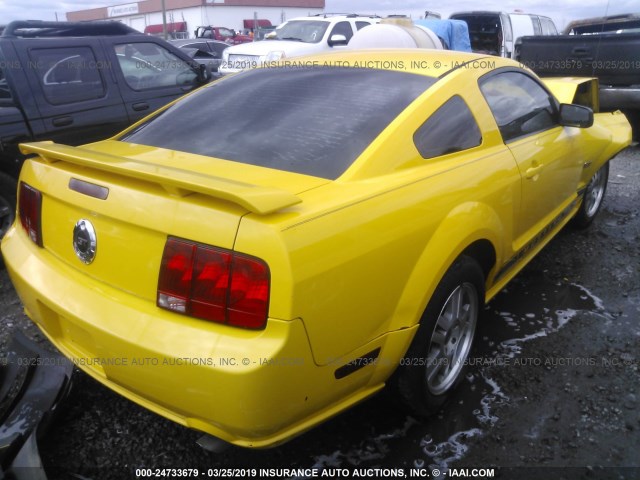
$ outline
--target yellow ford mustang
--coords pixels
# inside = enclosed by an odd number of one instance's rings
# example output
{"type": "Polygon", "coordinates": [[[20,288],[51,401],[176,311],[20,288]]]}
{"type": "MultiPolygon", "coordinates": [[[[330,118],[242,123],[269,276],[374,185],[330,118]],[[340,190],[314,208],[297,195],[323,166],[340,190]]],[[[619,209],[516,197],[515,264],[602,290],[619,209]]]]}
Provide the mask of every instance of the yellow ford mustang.
{"type": "Polygon", "coordinates": [[[547,85],[511,60],[450,52],[410,50],[338,53],[245,72],[205,87],[164,108],[114,138],[76,148],[44,142],[21,145],[23,152],[35,155],[23,165],[19,187],[18,219],[1,247],[9,272],[29,316],[62,352],[100,382],[137,403],[175,421],[237,445],[263,448],[281,443],[382,389],[386,383],[394,384],[399,398],[417,413],[428,414],[440,406],[462,376],[482,307],[570,220],[584,227],[595,217],[605,193],[609,159],[630,143],[630,127],[622,113],[594,113],[588,108],[561,102],[590,99],[590,81],[556,79],[547,85]]]}

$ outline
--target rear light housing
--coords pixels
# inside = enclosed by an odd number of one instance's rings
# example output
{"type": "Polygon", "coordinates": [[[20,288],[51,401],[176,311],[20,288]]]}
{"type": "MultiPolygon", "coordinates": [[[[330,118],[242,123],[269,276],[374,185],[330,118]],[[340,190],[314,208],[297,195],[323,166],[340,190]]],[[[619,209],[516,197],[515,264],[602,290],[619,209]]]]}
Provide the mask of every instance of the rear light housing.
{"type": "Polygon", "coordinates": [[[43,247],[41,218],[42,202],[42,195],[40,191],[23,182],[20,182],[19,191],[18,211],[21,224],[24,229],[33,242],[37,244],[39,247],[43,247]]]}
{"type": "Polygon", "coordinates": [[[219,323],[250,329],[265,329],[268,314],[268,308],[270,285],[270,273],[267,264],[258,258],[211,246],[173,237],[169,237],[165,245],[160,271],[157,295],[157,303],[158,307],[182,314],[219,323]]]}

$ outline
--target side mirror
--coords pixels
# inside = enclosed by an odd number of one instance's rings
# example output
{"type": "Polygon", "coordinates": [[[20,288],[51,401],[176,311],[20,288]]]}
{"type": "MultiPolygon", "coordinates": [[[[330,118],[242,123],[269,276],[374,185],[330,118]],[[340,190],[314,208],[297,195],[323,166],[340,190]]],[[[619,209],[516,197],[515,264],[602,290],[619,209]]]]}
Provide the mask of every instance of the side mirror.
{"type": "Polygon", "coordinates": [[[204,64],[199,64],[198,67],[198,74],[197,78],[200,83],[208,83],[212,76],[210,67],[204,64]]]}
{"type": "Polygon", "coordinates": [[[349,43],[345,35],[337,34],[334,35],[332,35],[328,41],[328,43],[330,47],[339,46],[345,46],[349,43]]]}
{"type": "Polygon", "coordinates": [[[589,108],[584,106],[571,104],[561,104],[559,111],[559,122],[562,126],[566,126],[582,128],[587,128],[592,126],[594,121],[593,111],[589,108]]]}

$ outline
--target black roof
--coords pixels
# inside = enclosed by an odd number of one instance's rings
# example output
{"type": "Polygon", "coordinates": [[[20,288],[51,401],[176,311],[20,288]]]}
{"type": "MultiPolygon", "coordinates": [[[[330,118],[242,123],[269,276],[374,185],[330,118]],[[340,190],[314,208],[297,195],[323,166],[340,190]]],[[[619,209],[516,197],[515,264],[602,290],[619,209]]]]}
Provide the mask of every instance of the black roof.
{"type": "Polygon", "coordinates": [[[4,29],[2,33],[2,37],[25,37],[29,38],[44,37],[64,37],[114,35],[142,35],[142,33],[118,21],[67,22],[42,21],[38,20],[20,20],[9,23],[4,29]]]}

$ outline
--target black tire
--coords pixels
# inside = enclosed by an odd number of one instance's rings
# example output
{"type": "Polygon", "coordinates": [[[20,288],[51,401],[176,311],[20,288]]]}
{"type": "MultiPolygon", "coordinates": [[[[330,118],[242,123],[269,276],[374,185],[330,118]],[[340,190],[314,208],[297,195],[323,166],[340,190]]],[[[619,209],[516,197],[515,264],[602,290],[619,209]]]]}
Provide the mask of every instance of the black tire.
{"type": "Polygon", "coordinates": [[[421,318],[419,328],[406,354],[391,380],[402,403],[415,414],[422,416],[429,416],[438,411],[463,377],[467,368],[467,359],[472,348],[479,313],[484,303],[484,274],[478,263],[468,256],[460,256],[448,270],[438,285],[421,318]],[[455,306],[463,305],[464,309],[455,306]]]}
{"type": "Polygon", "coordinates": [[[584,192],[582,202],[579,209],[574,218],[572,224],[577,228],[583,229],[588,227],[593,221],[597,215],[600,209],[605,196],[609,173],[609,163],[607,162],[596,172],[589,182],[584,192]]]}
{"type": "MultiPolygon", "coordinates": [[[[17,197],[17,183],[15,179],[3,172],[0,172],[0,240],[2,239],[14,221],[15,217],[17,197]]],[[[0,268],[4,268],[4,262],[0,253],[0,268]]]]}

